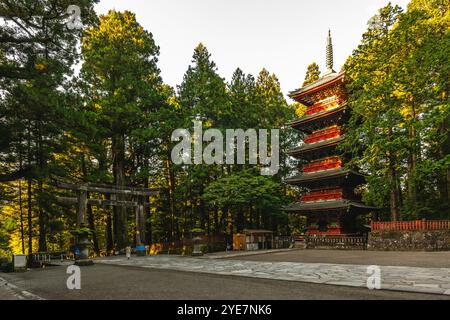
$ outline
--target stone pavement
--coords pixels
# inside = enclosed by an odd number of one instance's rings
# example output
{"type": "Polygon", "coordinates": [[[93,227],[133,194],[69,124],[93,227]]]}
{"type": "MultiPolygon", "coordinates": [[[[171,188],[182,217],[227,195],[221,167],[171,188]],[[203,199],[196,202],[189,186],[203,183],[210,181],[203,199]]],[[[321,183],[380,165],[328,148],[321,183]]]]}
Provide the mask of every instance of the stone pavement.
{"type": "Polygon", "coordinates": [[[6,281],[6,280],[0,277],[0,300],[44,300],[44,299],[27,291],[21,290],[15,285],[6,281]]]}
{"type": "MultiPolygon", "coordinates": [[[[170,256],[156,255],[158,256],[132,257],[129,261],[124,257],[112,257],[96,259],[94,263],[103,264],[129,266],[215,274],[279,280],[295,281],[324,284],[360,287],[367,288],[368,270],[367,265],[284,262],[273,262],[215,259],[206,259],[177,256],[170,256]]],[[[392,266],[380,266],[381,274],[381,289],[389,290],[450,295],[450,268],[427,268],[392,266]]]]}
{"type": "Polygon", "coordinates": [[[450,268],[450,251],[444,252],[425,252],[415,251],[417,252],[383,251],[353,250],[317,250],[311,249],[305,250],[297,249],[285,250],[285,251],[268,254],[246,256],[244,260],[238,257],[230,259],[270,262],[288,262],[311,263],[343,264],[364,265],[397,266],[403,266],[429,268],[450,268]]]}

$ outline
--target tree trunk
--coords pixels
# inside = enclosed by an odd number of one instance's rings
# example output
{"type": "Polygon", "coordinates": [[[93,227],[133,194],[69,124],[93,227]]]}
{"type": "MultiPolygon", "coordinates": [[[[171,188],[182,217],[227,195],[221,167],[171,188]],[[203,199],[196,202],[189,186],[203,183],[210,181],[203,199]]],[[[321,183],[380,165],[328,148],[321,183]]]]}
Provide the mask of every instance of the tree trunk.
{"type": "Polygon", "coordinates": [[[218,214],[218,209],[216,206],[214,209],[213,220],[214,218],[214,234],[217,235],[220,233],[219,219],[218,214]]]}
{"type": "Polygon", "coordinates": [[[231,241],[231,245],[233,242],[234,226],[232,213],[230,209],[229,211],[229,208],[227,208],[228,212],[227,213],[228,227],[229,237],[231,241]]]}
{"type": "MultiPolygon", "coordinates": [[[[410,124],[409,130],[410,148],[410,153],[408,161],[408,203],[411,210],[416,211],[417,194],[416,189],[416,178],[415,180],[417,162],[416,137],[415,126],[414,128],[415,122],[410,124]]],[[[416,120],[416,113],[414,103],[412,106],[412,115],[414,120],[416,120]]]]}
{"type": "Polygon", "coordinates": [[[46,252],[47,250],[47,244],[46,240],[47,230],[47,216],[44,211],[42,207],[43,182],[41,181],[42,180],[38,181],[38,210],[39,214],[38,218],[39,228],[39,252],[46,252]]]}
{"type": "Polygon", "coordinates": [[[242,232],[242,231],[244,227],[244,216],[243,211],[241,206],[238,206],[237,215],[237,221],[236,225],[237,231],[238,233],[242,232]]]}
{"type": "MultiPolygon", "coordinates": [[[[95,226],[95,218],[93,213],[92,206],[88,204],[87,207],[87,211],[88,221],[89,227],[92,232],[93,247],[94,251],[97,255],[98,256],[100,252],[97,234],[95,226]]],[[[88,197],[89,199],[89,195],[88,193],[88,197]]]]}
{"type": "MultiPolygon", "coordinates": [[[[145,219],[146,239],[146,245],[151,245],[152,243],[152,232],[151,213],[151,208],[147,205],[144,210],[145,210],[145,219]]],[[[143,184],[145,188],[149,188],[149,183],[148,179],[145,179],[143,184]]],[[[144,203],[149,203],[149,197],[144,197],[144,203]]]]}
{"type": "Polygon", "coordinates": [[[209,238],[211,234],[210,220],[211,221],[210,217],[210,213],[208,209],[206,212],[206,216],[207,230],[207,234],[209,238]]]}
{"type": "Polygon", "coordinates": [[[260,227],[260,215],[261,209],[258,208],[256,211],[256,228],[259,229],[260,227]]]}
{"type": "MultiPolygon", "coordinates": [[[[125,174],[124,170],[125,156],[125,143],[123,135],[115,135],[112,139],[112,148],[113,166],[114,184],[118,187],[125,187],[125,174]]],[[[127,220],[127,212],[125,207],[119,206],[114,206],[113,210],[114,212],[114,235],[115,245],[116,249],[120,250],[125,248],[129,243],[128,239],[127,220]]],[[[125,201],[124,195],[118,193],[115,198],[119,201],[125,201]]]]}
{"type": "MultiPolygon", "coordinates": [[[[109,254],[114,248],[113,236],[112,223],[111,211],[108,209],[107,208],[106,215],[106,237],[105,235],[106,241],[106,246],[107,254],[109,254]]],[[[107,200],[110,200],[111,198],[110,194],[106,194],[105,196],[107,200]]]]}
{"type": "MultiPolygon", "coordinates": [[[[32,216],[32,180],[30,176],[28,176],[27,183],[27,206],[28,204],[27,213],[28,235],[28,253],[30,256],[33,252],[33,243],[32,239],[33,235],[32,216]]],[[[28,167],[31,167],[32,156],[31,155],[31,126],[28,127],[27,150],[27,161],[28,167]]],[[[31,259],[29,259],[29,262],[31,262],[31,259]]]]}
{"type": "Polygon", "coordinates": [[[175,229],[177,229],[175,226],[176,221],[175,212],[175,201],[174,197],[175,191],[175,178],[173,170],[173,164],[171,160],[170,159],[170,155],[168,155],[168,160],[166,160],[167,181],[168,185],[168,197],[170,213],[170,239],[172,242],[175,238],[175,229]]]}
{"type": "Polygon", "coordinates": [[[20,228],[21,240],[22,250],[22,254],[25,254],[25,248],[24,229],[23,210],[22,191],[22,179],[20,179],[19,182],[19,202],[20,220],[20,228]]]}
{"type": "MultiPolygon", "coordinates": [[[[98,256],[100,252],[98,241],[98,239],[95,226],[95,218],[93,214],[92,206],[88,204],[87,207],[87,215],[89,227],[92,232],[92,238],[94,247],[94,251],[98,256]]],[[[86,181],[88,178],[88,173],[85,160],[84,153],[81,157],[81,168],[83,175],[86,181]]],[[[87,197],[89,200],[89,194],[88,192],[87,197]]]]}
{"type": "Polygon", "coordinates": [[[398,221],[398,192],[397,179],[395,165],[392,155],[389,158],[389,168],[388,175],[389,173],[390,191],[390,202],[391,220],[394,221],[398,221]]]}
{"type": "Polygon", "coordinates": [[[43,192],[44,194],[43,185],[43,180],[42,175],[44,171],[44,162],[42,146],[43,144],[41,131],[41,124],[42,123],[38,122],[37,127],[37,137],[36,146],[37,144],[36,153],[37,151],[36,157],[39,167],[39,171],[40,176],[38,176],[38,207],[39,239],[39,252],[47,252],[47,230],[48,218],[46,213],[43,208],[43,192]]]}
{"type": "Polygon", "coordinates": [[[28,253],[30,256],[33,252],[33,245],[32,241],[33,233],[32,227],[33,229],[32,222],[32,183],[31,178],[28,178],[27,183],[27,194],[28,206],[27,211],[28,235],[28,253]]]}

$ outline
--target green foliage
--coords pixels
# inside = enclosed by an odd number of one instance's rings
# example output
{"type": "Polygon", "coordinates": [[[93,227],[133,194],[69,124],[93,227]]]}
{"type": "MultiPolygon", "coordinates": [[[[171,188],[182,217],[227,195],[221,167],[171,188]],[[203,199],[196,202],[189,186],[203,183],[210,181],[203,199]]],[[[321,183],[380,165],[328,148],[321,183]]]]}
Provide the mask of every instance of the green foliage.
{"type": "Polygon", "coordinates": [[[315,62],[314,62],[308,66],[306,74],[305,79],[302,86],[305,86],[309,84],[314,82],[320,78],[320,72],[318,64],[315,62]]]}
{"type": "MultiPolygon", "coordinates": [[[[78,0],[74,1],[62,0],[53,1],[45,0],[40,1],[20,0],[18,1],[3,1],[0,5],[0,15],[2,19],[0,26],[0,86],[2,93],[0,107],[0,120],[3,129],[9,133],[3,136],[0,143],[0,168],[3,182],[8,182],[26,179],[28,189],[20,188],[16,182],[13,187],[12,199],[7,199],[8,206],[2,209],[0,228],[2,228],[5,217],[13,217],[16,227],[20,225],[19,211],[24,218],[26,205],[26,224],[22,230],[28,234],[27,248],[31,253],[33,244],[37,240],[40,251],[47,251],[47,235],[52,232],[48,227],[61,217],[61,212],[55,208],[53,195],[54,191],[50,185],[51,178],[62,171],[61,164],[58,160],[69,148],[65,130],[71,115],[70,95],[67,90],[73,71],[72,67],[78,59],[77,45],[83,30],[70,30],[66,28],[67,8],[70,4],[79,6],[83,14],[83,22],[86,27],[95,22],[96,16],[93,7],[97,0],[78,0]],[[27,203],[19,199],[26,199],[27,203]],[[17,213],[12,216],[11,211],[17,213]]],[[[18,248],[12,234],[9,239],[15,252],[26,248],[18,248]]]]}
{"type": "MultiPolygon", "coordinates": [[[[246,228],[266,228],[281,234],[302,233],[306,221],[299,217],[288,217],[280,208],[298,198],[297,192],[282,181],[297,167],[287,155],[287,150],[298,143],[302,136],[285,125],[305,112],[305,106],[286,103],[276,76],[264,68],[255,77],[237,68],[228,84],[221,76],[209,50],[202,44],[198,45],[180,85],[173,89],[162,82],[158,65],[159,48],[152,35],[141,26],[133,13],[112,11],[101,17],[96,16],[92,6],[98,1],[79,0],[33,1],[1,2],[0,47],[0,183],[0,255],[8,256],[23,249],[30,251],[67,250],[79,233],[89,233],[94,248],[121,249],[135,231],[134,212],[128,209],[88,208],[88,224],[76,229],[75,207],[58,205],[55,196],[75,196],[54,187],[54,178],[77,182],[113,183],[118,186],[157,187],[160,191],[157,197],[140,200],[151,201],[155,207],[146,211],[147,242],[175,242],[196,232],[221,237],[246,228]],[[194,119],[203,121],[204,128],[231,129],[280,129],[280,171],[273,177],[261,176],[258,165],[175,165],[171,160],[171,133],[178,128],[191,128],[194,119]],[[85,30],[68,30],[64,23],[68,4],[80,5],[85,30]],[[73,69],[78,61],[82,62],[79,77],[73,77],[73,69]],[[77,51],[77,44],[81,39],[81,56],[77,51]]],[[[346,63],[345,69],[353,112],[343,150],[352,156],[349,165],[369,174],[367,191],[363,196],[365,202],[386,209],[394,219],[449,218],[450,170],[450,139],[448,134],[450,119],[450,65],[449,0],[413,0],[405,13],[389,4],[372,19],[360,45],[346,63]]],[[[304,86],[320,77],[319,66],[313,62],[308,68],[304,86]]],[[[203,247],[209,252],[224,249],[222,243],[203,247]]],[[[101,194],[91,193],[91,198],[100,198],[101,194]]],[[[126,195],[117,200],[130,200],[126,195]]]]}
{"type": "Polygon", "coordinates": [[[354,156],[350,166],[358,166],[371,175],[368,181],[369,188],[364,197],[367,202],[382,208],[390,208],[392,219],[436,218],[449,218],[449,198],[450,188],[449,143],[448,126],[450,118],[449,83],[448,74],[450,66],[449,53],[450,26],[448,1],[423,1],[411,1],[407,12],[402,12],[400,8],[389,5],[381,9],[378,14],[369,21],[369,29],[363,36],[363,40],[345,65],[346,76],[349,82],[348,87],[350,93],[349,102],[353,109],[353,115],[348,128],[345,150],[354,156]]]}

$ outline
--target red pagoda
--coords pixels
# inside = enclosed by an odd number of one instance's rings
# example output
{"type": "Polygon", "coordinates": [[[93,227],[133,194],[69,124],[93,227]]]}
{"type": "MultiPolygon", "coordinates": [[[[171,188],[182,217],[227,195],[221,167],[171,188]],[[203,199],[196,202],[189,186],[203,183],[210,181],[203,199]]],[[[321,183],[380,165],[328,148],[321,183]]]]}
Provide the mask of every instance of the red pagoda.
{"type": "Polygon", "coordinates": [[[327,47],[327,72],[318,80],[290,93],[291,98],[307,107],[305,115],[290,124],[293,128],[307,134],[302,145],[289,151],[293,157],[307,161],[301,170],[300,174],[286,180],[290,184],[300,187],[308,192],[304,193],[297,203],[292,204],[285,209],[288,213],[302,215],[307,217],[307,235],[330,236],[350,236],[360,234],[361,229],[357,224],[357,216],[374,209],[363,204],[359,195],[355,194],[355,188],[365,182],[364,176],[354,170],[344,168],[345,159],[336,148],[345,138],[344,125],[349,119],[349,107],[346,102],[346,95],[343,72],[337,73],[333,70],[333,58],[331,36],[329,31],[327,47]]]}

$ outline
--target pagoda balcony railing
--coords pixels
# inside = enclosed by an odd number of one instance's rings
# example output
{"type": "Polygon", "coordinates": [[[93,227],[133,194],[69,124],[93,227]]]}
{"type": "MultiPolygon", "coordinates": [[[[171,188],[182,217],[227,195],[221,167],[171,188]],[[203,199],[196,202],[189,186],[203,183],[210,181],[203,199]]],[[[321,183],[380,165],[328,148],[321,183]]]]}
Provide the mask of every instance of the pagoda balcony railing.
{"type": "Polygon", "coordinates": [[[304,142],[308,144],[316,143],[322,141],[334,138],[336,138],[342,135],[342,131],[340,127],[336,126],[332,126],[332,127],[317,131],[308,136],[304,139],[304,142]]]}
{"type": "Polygon", "coordinates": [[[311,106],[307,108],[306,113],[306,115],[310,115],[318,113],[324,111],[333,109],[339,107],[343,100],[337,96],[334,96],[327,98],[318,102],[311,106]]]}
{"type": "Polygon", "coordinates": [[[306,203],[314,202],[327,201],[342,199],[343,197],[343,192],[342,188],[337,188],[335,189],[329,189],[317,191],[313,191],[307,194],[302,196],[300,199],[301,202],[306,203]]]}
{"type": "Polygon", "coordinates": [[[334,157],[330,157],[319,161],[315,161],[308,164],[304,165],[303,169],[303,173],[312,173],[321,171],[334,169],[339,168],[342,166],[342,162],[340,158],[341,157],[336,156],[334,157]]]}

